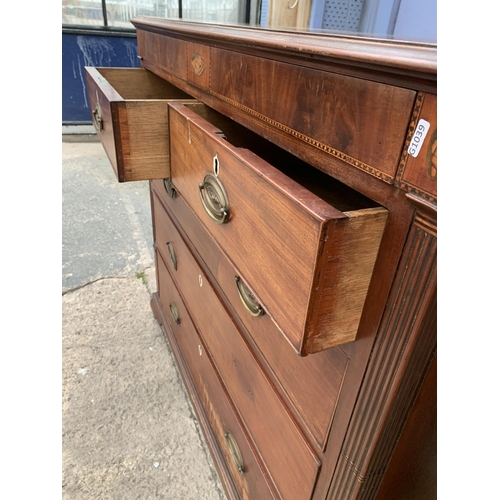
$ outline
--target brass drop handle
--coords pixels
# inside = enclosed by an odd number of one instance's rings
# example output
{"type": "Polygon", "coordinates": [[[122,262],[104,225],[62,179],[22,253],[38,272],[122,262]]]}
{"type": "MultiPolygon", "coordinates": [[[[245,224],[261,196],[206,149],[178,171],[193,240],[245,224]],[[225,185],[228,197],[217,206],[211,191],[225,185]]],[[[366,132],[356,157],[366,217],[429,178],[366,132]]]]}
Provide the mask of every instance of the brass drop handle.
{"type": "Polygon", "coordinates": [[[101,110],[99,102],[97,102],[95,108],[92,112],[92,118],[93,124],[95,128],[100,133],[103,129],[103,123],[101,110]]]}
{"type": "Polygon", "coordinates": [[[242,456],[237,443],[234,437],[229,430],[224,433],[224,435],[226,440],[226,444],[229,450],[232,459],[238,471],[242,474],[245,472],[245,468],[242,456]]]}
{"type": "Polygon", "coordinates": [[[173,245],[171,242],[167,242],[166,244],[168,249],[169,255],[173,267],[177,272],[177,261],[173,245]]]}
{"type": "Polygon", "coordinates": [[[168,197],[173,199],[176,195],[176,191],[170,178],[165,178],[167,179],[163,179],[163,181],[164,187],[168,197]]]}
{"type": "Polygon", "coordinates": [[[253,316],[257,317],[263,315],[264,311],[260,304],[239,276],[235,276],[235,280],[238,293],[241,300],[244,306],[249,313],[253,316]]]}
{"type": "Polygon", "coordinates": [[[200,198],[203,208],[210,218],[218,224],[225,224],[229,219],[229,206],[227,194],[220,180],[213,174],[210,173],[204,176],[204,181],[198,184],[200,198]]]}
{"type": "Polygon", "coordinates": [[[174,302],[171,302],[169,305],[170,312],[173,320],[176,324],[180,324],[180,320],[177,308],[174,302]]]}

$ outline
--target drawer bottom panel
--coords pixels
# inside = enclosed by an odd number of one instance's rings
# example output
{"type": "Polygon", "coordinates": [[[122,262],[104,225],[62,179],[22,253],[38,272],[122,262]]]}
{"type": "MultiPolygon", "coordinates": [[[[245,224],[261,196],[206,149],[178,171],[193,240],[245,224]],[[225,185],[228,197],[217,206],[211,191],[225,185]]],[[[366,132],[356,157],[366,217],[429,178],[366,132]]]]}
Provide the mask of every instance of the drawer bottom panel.
{"type": "Polygon", "coordinates": [[[277,494],[272,493],[263,473],[258,464],[251,447],[226,395],[203,342],[197,333],[186,308],[167,270],[161,254],[157,250],[156,257],[159,279],[158,288],[161,304],[169,323],[170,328],[174,336],[199,398],[223,456],[242,500],[253,500],[258,499],[267,500],[278,498],[277,494]]]}

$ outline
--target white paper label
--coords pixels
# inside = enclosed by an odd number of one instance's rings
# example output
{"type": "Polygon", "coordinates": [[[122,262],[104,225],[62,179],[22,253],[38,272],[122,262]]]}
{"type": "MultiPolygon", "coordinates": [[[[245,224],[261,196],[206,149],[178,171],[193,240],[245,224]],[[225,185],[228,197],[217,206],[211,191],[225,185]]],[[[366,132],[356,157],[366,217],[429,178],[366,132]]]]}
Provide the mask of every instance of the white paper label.
{"type": "Polygon", "coordinates": [[[408,153],[412,156],[416,158],[419,153],[428,131],[430,127],[430,123],[425,120],[420,119],[418,123],[415,131],[410,143],[408,147],[408,153]]]}

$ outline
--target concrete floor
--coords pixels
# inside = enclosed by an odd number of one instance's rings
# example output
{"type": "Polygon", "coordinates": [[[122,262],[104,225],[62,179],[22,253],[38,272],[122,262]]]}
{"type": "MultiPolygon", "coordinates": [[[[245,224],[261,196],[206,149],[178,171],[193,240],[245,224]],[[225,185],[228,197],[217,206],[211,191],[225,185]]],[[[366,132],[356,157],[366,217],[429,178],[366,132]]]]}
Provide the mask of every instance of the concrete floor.
{"type": "Polygon", "coordinates": [[[62,148],[63,230],[62,295],[63,403],[62,498],[66,500],[95,499],[117,499],[225,500],[225,496],[197,420],[175,366],[172,354],[151,311],[149,303],[155,284],[149,192],[147,182],[118,183],[101,144],[91,135],[63,136],[62,148]]]}

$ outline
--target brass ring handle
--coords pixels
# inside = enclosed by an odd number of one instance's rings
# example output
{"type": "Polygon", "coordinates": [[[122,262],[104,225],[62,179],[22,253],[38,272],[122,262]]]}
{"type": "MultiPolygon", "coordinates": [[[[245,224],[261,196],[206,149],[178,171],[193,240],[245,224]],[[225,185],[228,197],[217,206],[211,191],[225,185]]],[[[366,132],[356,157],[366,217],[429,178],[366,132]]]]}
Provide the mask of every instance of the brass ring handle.
{"type": "Polygon", "coordinates": [[[246,309],[251,315],[256,317],[260,316],[264,314],[264,310],[245,284],[239,276],[235,276],[236,285],[239,296],[243,304],[246,309]]]}
{"type": "Polygon", "coordinates": [[[232,459],[238,471],[242,474],[245,472],[245,468],[242,456],[236,441],[234,437],[229,430],[224,433],[224,435],[226,440],[226,444],[229,450],[232,459]]]}
{"type": "Polygon", "coordinates": [[[168,249],[169,255],[173,267],[177,272],[177,261],[173,245],[171,242],[167,242],[166,244],[168,249]]]}
{"type": "Polygon", "coordinates": [[[229,219],[229,206],[226,192],[220,180],[214,174],[208,173],[205,177],[203,182],[199,183],[199,193],[201,202],[205,211],[212,220],[219,224],[225,224],[229,219]]]}
{"type": "Polygon", "coordinates": [[[290,6],[290,0],[288,0],[287,3],[287,8],[290,10],[294,9],[297,5],[299,0],[296,0],[292,6],[290,6]]]}
{"type": "Polygon", "coordinates": [[[177,308],[174,302],[171,302],[169,305],[170,312],[172,316],[172,318],[176,324],[180,324],[180,320],[177,308]]]}
{"type": "Polygon", "coordinates": [[[172,183],[171,178],[165,178],[167,179],[163,179],[163,181],[164,187],[169,198],[175,198],[176,194],[176,191],[172,183]]]}
{"type": "Polygon", "coordinates": [[[98,101],[95,108],[92,112],[92,118],[93,124],[95,128],[100,133],[103,129],[103,123],[101,109],[98,101]]]}

